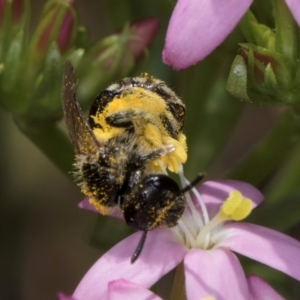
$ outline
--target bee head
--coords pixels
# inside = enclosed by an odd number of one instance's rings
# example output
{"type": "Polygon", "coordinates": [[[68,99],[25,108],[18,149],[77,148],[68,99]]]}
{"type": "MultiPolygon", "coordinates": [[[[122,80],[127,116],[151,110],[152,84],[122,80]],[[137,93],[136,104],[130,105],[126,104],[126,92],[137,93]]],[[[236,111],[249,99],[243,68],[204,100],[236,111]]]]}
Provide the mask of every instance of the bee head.
{"type": "Polygon", "coordinates": [[[125,196],[125,200],[123,203],[125,220],[130,227],[138,230],[149,231],[161,226],[164,225],[171,227],[176,225],[184,210],[186,201],[178,185],[173,179],[166,175],[160,174],[148,175],[138,184],[135,187],[129,194],[125,196]]]}

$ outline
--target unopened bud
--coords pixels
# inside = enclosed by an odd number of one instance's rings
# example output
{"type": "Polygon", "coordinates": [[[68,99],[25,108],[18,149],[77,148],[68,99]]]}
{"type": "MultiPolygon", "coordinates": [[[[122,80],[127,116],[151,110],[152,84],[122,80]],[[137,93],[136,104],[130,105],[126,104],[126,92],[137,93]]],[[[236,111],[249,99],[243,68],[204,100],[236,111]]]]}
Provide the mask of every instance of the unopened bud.
{"type": "Polygon", "coordinates": [[[76,14],[72,5],[73,1],[63,0],[52,0],[47,3],[44,9],[38,25],[29,44],[29,55],[28,59],[30,62],[30,67],[34,68],[38,67],[41,62],[45,57],[47,51],[52,43],[56,42],[62,54],[69,48],[76,34],[77,23],[76,14]]]}
{"type": "Polygon", "coordinates": [[[158,28],[158,20],[155,18],[150,18],[136,22],[130,25],[125,25],[122,31],[114,34],[105,38],[93,46],[78,66],[77,71],[80,78],[80,84],[77,91],[80,98],[83,102],[89,100],[102,89],[114,80],[127,76],[136,64],[143,56],[147,48],[152,43],[158,28]]]}

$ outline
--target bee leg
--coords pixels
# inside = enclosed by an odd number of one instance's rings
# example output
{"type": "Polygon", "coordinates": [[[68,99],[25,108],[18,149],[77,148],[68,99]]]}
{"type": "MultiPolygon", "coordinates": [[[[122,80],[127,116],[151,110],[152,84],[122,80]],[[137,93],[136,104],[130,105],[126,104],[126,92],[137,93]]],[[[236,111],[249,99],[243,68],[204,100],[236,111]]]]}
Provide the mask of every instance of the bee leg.
{"type": "Polygon", "coordinates": [[[149,153],[144,155],[140,155],[138,158],[138,159],[140,162],[144,162],[146,161],[155,159],[160,157],[175,150],[175,147],[172,145],[167,145],[167,146],[153,151],[149,153]]]}
{"type": "Polygon", "coordinates": [[[183,194],[191,190],[197,185],[201,182],[206,175],[206,173],[199,173],[197,177],[191,182],[181,189],[181,193],[183,194]]]}
{"type": "Polygon", "coordinates": [[[106,116],[106,121],[109,125],[117,127],[128,127],[132,126],[132,119],[143,116],[143,113],[141,112],[137,112],[133,110],[125,110],[111,115],[107,117],[106,116]]]}

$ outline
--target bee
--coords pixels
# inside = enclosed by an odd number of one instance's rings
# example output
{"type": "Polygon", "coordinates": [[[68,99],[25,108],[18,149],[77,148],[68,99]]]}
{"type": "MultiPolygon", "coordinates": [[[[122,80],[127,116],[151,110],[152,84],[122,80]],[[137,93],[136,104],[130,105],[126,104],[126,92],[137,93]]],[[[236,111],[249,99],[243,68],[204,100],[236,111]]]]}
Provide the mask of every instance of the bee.
{"type": "Polygon", "coordinates": [[[163,81],[144,74],[140,77],[129,77],[111,85],[97,96],[91,106],[87,120],[83,114],[76,97],[76,79],[72,64],[68,61],[65,66],[62,94],[62,102],[67,129],[75,152],[75,173],[80,182],[81,191],[88,196],[91,204],[102,214],[108,214],[115,210],[120,212],[129,226],[133,228],[144,232],[140,242],[133,255],[131,262],[135,261],[141,252],[148,232],[158,227],[165,226],[171,227],[175,226],[182,215],[186,205],[184,194],[190,187],[181,190],[175,181],[167,175],[167,171],[178,173],[179,168],[187,160],[187,149],[185,136],[182,132],[185,116],[185,105],[163,81]]]}

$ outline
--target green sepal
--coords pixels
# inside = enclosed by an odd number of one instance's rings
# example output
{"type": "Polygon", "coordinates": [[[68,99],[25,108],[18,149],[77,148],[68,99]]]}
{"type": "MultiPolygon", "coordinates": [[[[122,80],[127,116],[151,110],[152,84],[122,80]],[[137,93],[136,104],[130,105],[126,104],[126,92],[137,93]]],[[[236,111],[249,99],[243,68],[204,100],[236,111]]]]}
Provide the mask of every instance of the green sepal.
{"type": "Polygon", "coordinates": [[[40,80],[37,81],[35,94],[33,95],[33,99],[31,103],[30,109],[27,113],[27,118],[29,123],[33,123],[32,122],[38,126],[50,123],[54,123],[62,118],[61,97],[61,89],[63,69],[63,60],[61,56],[60,52],[56,43],[52,43],[47,54],[45,58],[45,62],[40,76],[40,80]]]}
{"type": "Polygon", "coordinates": [[[299,101],[300,87],[297,81],[299,76],[299,63],[292,64],[287,58],[277,52],[272,52],[271,50],[250,44],[240,44],[241,47],[239,56],[233,62],[229,76],[227,86],[227,90],[234,96],[242,99],[256,105],[284,105],[297,103],[299,101]],[[235,78],[239,76],[243,77],[241,79],[235,78]]]}
{"type": "MultiPolygon", "coordinates": [[[[24,32],[20,31],[11,42],[8,49],[7,53],[3,61],[4,69],[1,75],[0,79],[1,89],[5,93],[10,93],[14,89],[20,74],[20,70],[22,61],[22,52],[24,48],[24,32]]],[[[15,99],[13,97],[9,97],[9,99],[3,99],[8,107],[15,107],[14,103],[15,99]]]]}
{"type": "MultiPolygon", "coordinates": [[[[248,101],[244,96],[242,99],[256,105],[298,105],[300,92],[299,80],[300,64],[299,58],[300,32],[299,28],[284,0],[272,0],[275,26],[275,30],[263,24],[259,23],[254,15],[250,10],[245,14],[240,23],[240,27],[248,43],[240,44],[239,54],[244,58],[247,69],[247,85],[243,81],[239,82],[230,89],[227,90],[235,96],[241,98],[240,89],[248,96],[248,101]],[[242,83],[241,87],[235,86],[242,83]],[[247,86],[247,90],[245,92],[245,86],[247,86]]],[[[235,79],[229,78],[229,82],[235,79]]]]}
{"type": "Polygon", "coordinates": [[[272,30],[267,26],[258,22],[253,13],[249,10],[248,10],[240,22],[240,27],[247,41],[248,42],[252,44],[257,45],[261,47],[270,49],[275,50],[275,34],[273,30],[272,30]]]}
{"type": "Polygon", "coordinates": [[[245,101],[251,102],[247,94],[247,66],[242,56],[238,55],[237,55],[234,60],[231,67],[227,82],[226,89],[228,92],[236,97],[241,99],[245,101]]]}
{"type": "Polygon", "coordinates": [[[265,69],[264,78],[265,85],[270,87],[271,89],[273,86],[274,90],[278,84],[277,80],[271,65],[270,62],[266,67],[265,69]]]}
{"type": "Polygon", "coordinates": [[[77,29],[77,31],[74,42],[74,46],[77,50],[77,48],[88,49],[91,47],[90,33],[89,32],[84,26],[80,25],[79,25],[77,29]]]}

